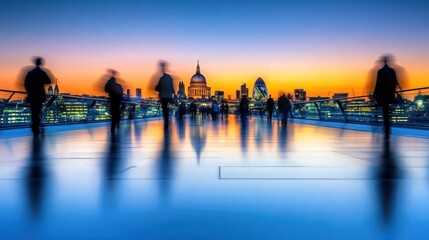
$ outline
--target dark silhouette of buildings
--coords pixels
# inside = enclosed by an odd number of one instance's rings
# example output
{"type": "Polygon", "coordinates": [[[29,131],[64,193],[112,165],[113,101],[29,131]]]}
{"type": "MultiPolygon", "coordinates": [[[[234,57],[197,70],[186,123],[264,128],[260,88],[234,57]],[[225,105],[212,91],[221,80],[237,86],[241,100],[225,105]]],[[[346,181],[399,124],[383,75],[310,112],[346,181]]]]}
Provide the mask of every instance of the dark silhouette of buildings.
{"type": "Polygon", "coordinates": [[[185,89],[185,85],[183,81],[181,81],[180,83],[179,81],[179,85],[178,90],[179,88],[177,95],[180,100],[186,99],[185,89]]]}
{"type": "Polygon", "coordinates": [[[303,89],[294,89],[295,101],[306,101],[307,96],[306,95],[306,91],[303,89]]]}
{"type": "Polygon", "coordinates": [[[240,94],[241,96],[240,91],[240,90],[236,90],[236,99],[240,99],[240,94]]]}
{"type": "Polygon", "coordinates": [[[140,88],[136,88],[136,97],[138,98],[142,98],[142,89],[140,88]]]}
{"type": "Polygon", "coordinates": [[[239,97],[243,97],[243,95],[247,96],[248,98],[249,94],[249,90],[246,86],[246,83],[243,83],[240,88],[241,90],[241,96],[239,97]]]}

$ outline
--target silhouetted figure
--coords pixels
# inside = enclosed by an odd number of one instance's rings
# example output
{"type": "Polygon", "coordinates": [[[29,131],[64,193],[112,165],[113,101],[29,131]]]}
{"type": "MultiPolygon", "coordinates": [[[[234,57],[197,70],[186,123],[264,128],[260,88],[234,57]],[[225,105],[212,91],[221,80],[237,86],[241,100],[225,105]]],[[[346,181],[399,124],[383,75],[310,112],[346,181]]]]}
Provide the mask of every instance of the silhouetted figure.
{"type": "Polygon", "coordinates": [[[285,94],[281,94],[281,95],[278,99],[278,110],[281,117],[281,122],[282,126],[286,126],[287,124],[288,112],[291,107],[291,105],[290,101],[286,96],[285,94]]]}
{"type": "Polygon", "coordinates": [[[395,70],[388,66],[389,60],[388,56],[381,57],[384,62],[384,66],[378,70],[377,75],[376,83],[374,91],[373,96],[378,105],[382,108],[382,112],[384,124],[384,133],[385,138],[390,138],[390,104],[394,103],[395,97],[396,87],[399,86],[395,71],[395,70]]]}
{"type": "Polygon", "coordinates": [[[222,101],[222,105],[221,103],[220,108],[221,118],[224,119],[224,115],[225,116],[227,115],[226,108],[227,110],[227,105],[225,101],[222,101]]]}
{"type": "Polygon", "coordinates": [[[193,101],[190,105],[191,116],[192,118],[196,118],[197,114],[197,106],[195,101],[193,101]]]}
{"type": "Polygon", "coordinates": [[[274,109],[274,104],[275,104],[273,99],[270,94],[269,97],[267,101],[267,105],[268,117],[268,121],[270,122],[272,121],[272,117],[274,109]]]}
{"type": "Polygon", "coordinates": [[[162,75],[155,89],[159,94],[159,97],[161,101],[161,106],[163,111],[164,125],[164,129],[167,130],[169,125],[168,120],[169,116],[169,112],[168,105],[172,100],[175,91],[174,90],[173,80],[171,76],[168,74],[166,72],[167,63],[161,60],[160,64],[160,68],[162,75]]]}
{"type": "Polygon", "coordinates": [[[109,80],[107,82],[105,86],[105,92],[109,93],[110,106],[111,118],[112,122],[111,127],[111,133],[115,133],[116,129],[120,127],[119,125],[121,117],[121,103],[123,99],[123,90],[122,86],[118,83],[116,81],[115,75],[118,73],[114,70],[110,70],[111,76],[109,80]]]}
{"type": "Polygon", "coordinates": [[[240,115],[242,119],[247,119],[247,117],[249,113],[249,102],[246,95],[243,95],[240,101],[239,105],[240,111],[240,115]]]}
{"type": "Polygon", "coordinates": [[[181,102],[179,106],[179,119],[182,120],[184,115],[186,114],[186,106],[184,102],[181,102]]]}
{"type": "Polygon", "coordinates": [[[43,59],[40,57],[36,57],[34,60],[35,68],[28,72],[25,78],[24,83],[25,88],[28,94],[28,99],[30,106],[31,110],[32,126],[32,131],[34,135],[38,135],[40,132],[41,115],[43,103],[46,101],[45,85],[51,84],[51,80],[47,73],[40,68],[43,64],[43,59]]]}
{"type": "Polygon", "coordinates": [[[217,120],[218,118],[218,117],[220,110],[219,103],[218,105],[217,101],[213,101],[211,110],[212,114],[212,118],[213,120],[217,120]]]}

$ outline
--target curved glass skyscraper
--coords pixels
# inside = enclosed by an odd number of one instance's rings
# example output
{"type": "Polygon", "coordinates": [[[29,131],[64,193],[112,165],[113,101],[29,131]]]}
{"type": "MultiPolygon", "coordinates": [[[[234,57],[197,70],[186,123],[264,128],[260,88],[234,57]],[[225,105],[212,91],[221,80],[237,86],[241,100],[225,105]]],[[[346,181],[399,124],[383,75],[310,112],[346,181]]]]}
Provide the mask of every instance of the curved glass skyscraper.
{"type": "Polygon", "coordinates": [[[259,77],[256,81],[254,85],[253,90],[252,97],[254,101],[259,102],[266,102],[268,98],[268,91],[265,83],[263,79],[259,77]]]}

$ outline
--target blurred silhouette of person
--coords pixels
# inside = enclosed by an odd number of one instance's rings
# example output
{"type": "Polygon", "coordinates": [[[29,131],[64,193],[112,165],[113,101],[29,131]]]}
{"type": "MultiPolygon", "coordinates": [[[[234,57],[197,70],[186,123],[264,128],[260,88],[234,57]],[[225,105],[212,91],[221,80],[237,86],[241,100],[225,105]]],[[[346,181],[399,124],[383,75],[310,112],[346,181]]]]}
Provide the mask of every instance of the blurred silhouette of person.
{"type": "Polygon", "coordinates": [[[240,110],[240,114],[242,121],[242,123],[246,123],[245,122],[249,113],[249,102],[246,95],[243,95],[240,101],[239,106],[240,110]]]}
{"type": "Polygon", "coordinates": [[[287,124],[288,112],[291,106],[290,100],[288,99],[284,93],[282,93],[280,97],[278,99],[278,110],[281,117],[281,122],[282,126],[286,126],[287,124]]]}
{"type": "Polygon", "coordinates": [[[382,109],[382,112],[384,124],[384,137],[389,139],[390,135],[390,104],[394,103],[395,99],[395,94],[397,85],[399,88],[399,85],[395,70],[389,66],[390,57],[386,55],[381,58],[384,63],[384,66],[378,70],[377,74],[376,83],[373,94],[373,98],[382,109]]]}
{"type": "Polygon", "coordinates": [[[274,108],[274,101],[272,97],[271,96],[270,94],[269,97],[267,101],[268,118],[269,123],[270,122],[272,121],[272,117],[274,108]]]}
{"type": "Polygon", "coordinates": [[[117,82],[115,77],[117,73],[115,70],[109,69],[110,74],[110,78],[105,85],[105,93],[106,91],[109,95],[110,105],[111,118],[112,122],[111,127],[111,133],[115,133],[116,129],[120,127],[119,125],[121,117],[121,103],[123,99],[123,90],[122,86],[118,83],[117,82]]]}
{"type": "Polygon", "coordinates": [[[222,101],[221,105],[220,106],[221,117],[223,120],[226,114],[227,114],[226,109],[227,109],[227,105],[225,101],[222,101]]]}
{"type": "Polygon", "coordinates": [[[191,117],[194,118],[196,118],[197,114],[197,106],[195,100],[190,104],[191,117]]]}
{"type": "Polygon", "coordinates": [[[182,120],[184,115],[186,114],[186,106],[184,102],[182,101],[179,106],[179,119],[182,120]]]}
{"type": "Polygon", "coordinates": [[[175,92],[174,90],[173,79],[170,75],[166,73],[167,64],[165,61],[161,61],[159,65],[162,75],[158,82],[158,83],[155,88],[155,92],[156,90],[159,94],[159,97],[161,101],[161,106],[163,111],[164,125],[164,130],[167,130],[169,126],[168,117],[169,119],[169,112],[168,105],[172,100],[173,96],[175,92]]]}
{"type": "Polygon", "coordinates": [[[45,186],[45,180],[47,177],[46,171],[44,165],[46,161],[43,146],[43,138],[34,137],[32,140],[32,146],[29,158],[29,164],[28,171],[26,177],[27,181],[26,182],[28,190],[29,206],[31,213],[34,218],[38,218],[40,214],[43,203],[43,198],[45,186]]]}
{"type": "Polygon", "coordinates": [[[204,106],[200,106],[200,112],[202,117],[206,116],[205,115],[205,107],[204,106]]]}
{"type": "Polygon", "coordinates": [[[46,101],[45,85],[53,83],[48,75],[45,71],[40,68],[43,64],[43,59],[40,57],[35,57],[34,60],[35,68],[34,68],[26,74],[24,82],[25,89],[28,94],[28,99],[30,106],[31,110],[32,126],[32,131],[34,135],[39,135],[40,131],[41,115],[43,103],[46,101]]]}
{"type": "Polygon", "coordinates": [[[211,113],[212,111],[212,118],[213,120],[217,120],[218,118],[218,114],[219,116],[220,109],[219,105],[217,101],[213,101],[211,111],[212,109],[211,113]]]}

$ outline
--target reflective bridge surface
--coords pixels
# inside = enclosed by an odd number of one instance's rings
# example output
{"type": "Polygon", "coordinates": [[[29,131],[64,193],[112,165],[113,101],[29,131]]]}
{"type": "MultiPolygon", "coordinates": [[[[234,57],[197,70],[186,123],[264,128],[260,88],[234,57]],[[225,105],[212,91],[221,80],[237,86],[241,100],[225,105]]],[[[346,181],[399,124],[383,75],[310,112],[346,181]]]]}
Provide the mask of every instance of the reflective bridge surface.
{"type": "Polygon", "coordinates": [[[173,119],[169,132],[163,132],[163,122],[159,118],[142,120],[124,121],[118,134],[111,137],[108,123],[97,123],[46,127],[44,136],[34,139],[29,128],[0,131],[0,221],[0,239],[427,239],[429,216],[429,140],[426,130],[393,128],[393,137],[386,143],[379,127],[340,123],[323,123],[294,119],[284,128],[275,121],[271,124],[259,118],[251,118],[243,126],[241,120],[231,115],[228,120],[193,119],[187,118],[181,122],[173,119]]]}

